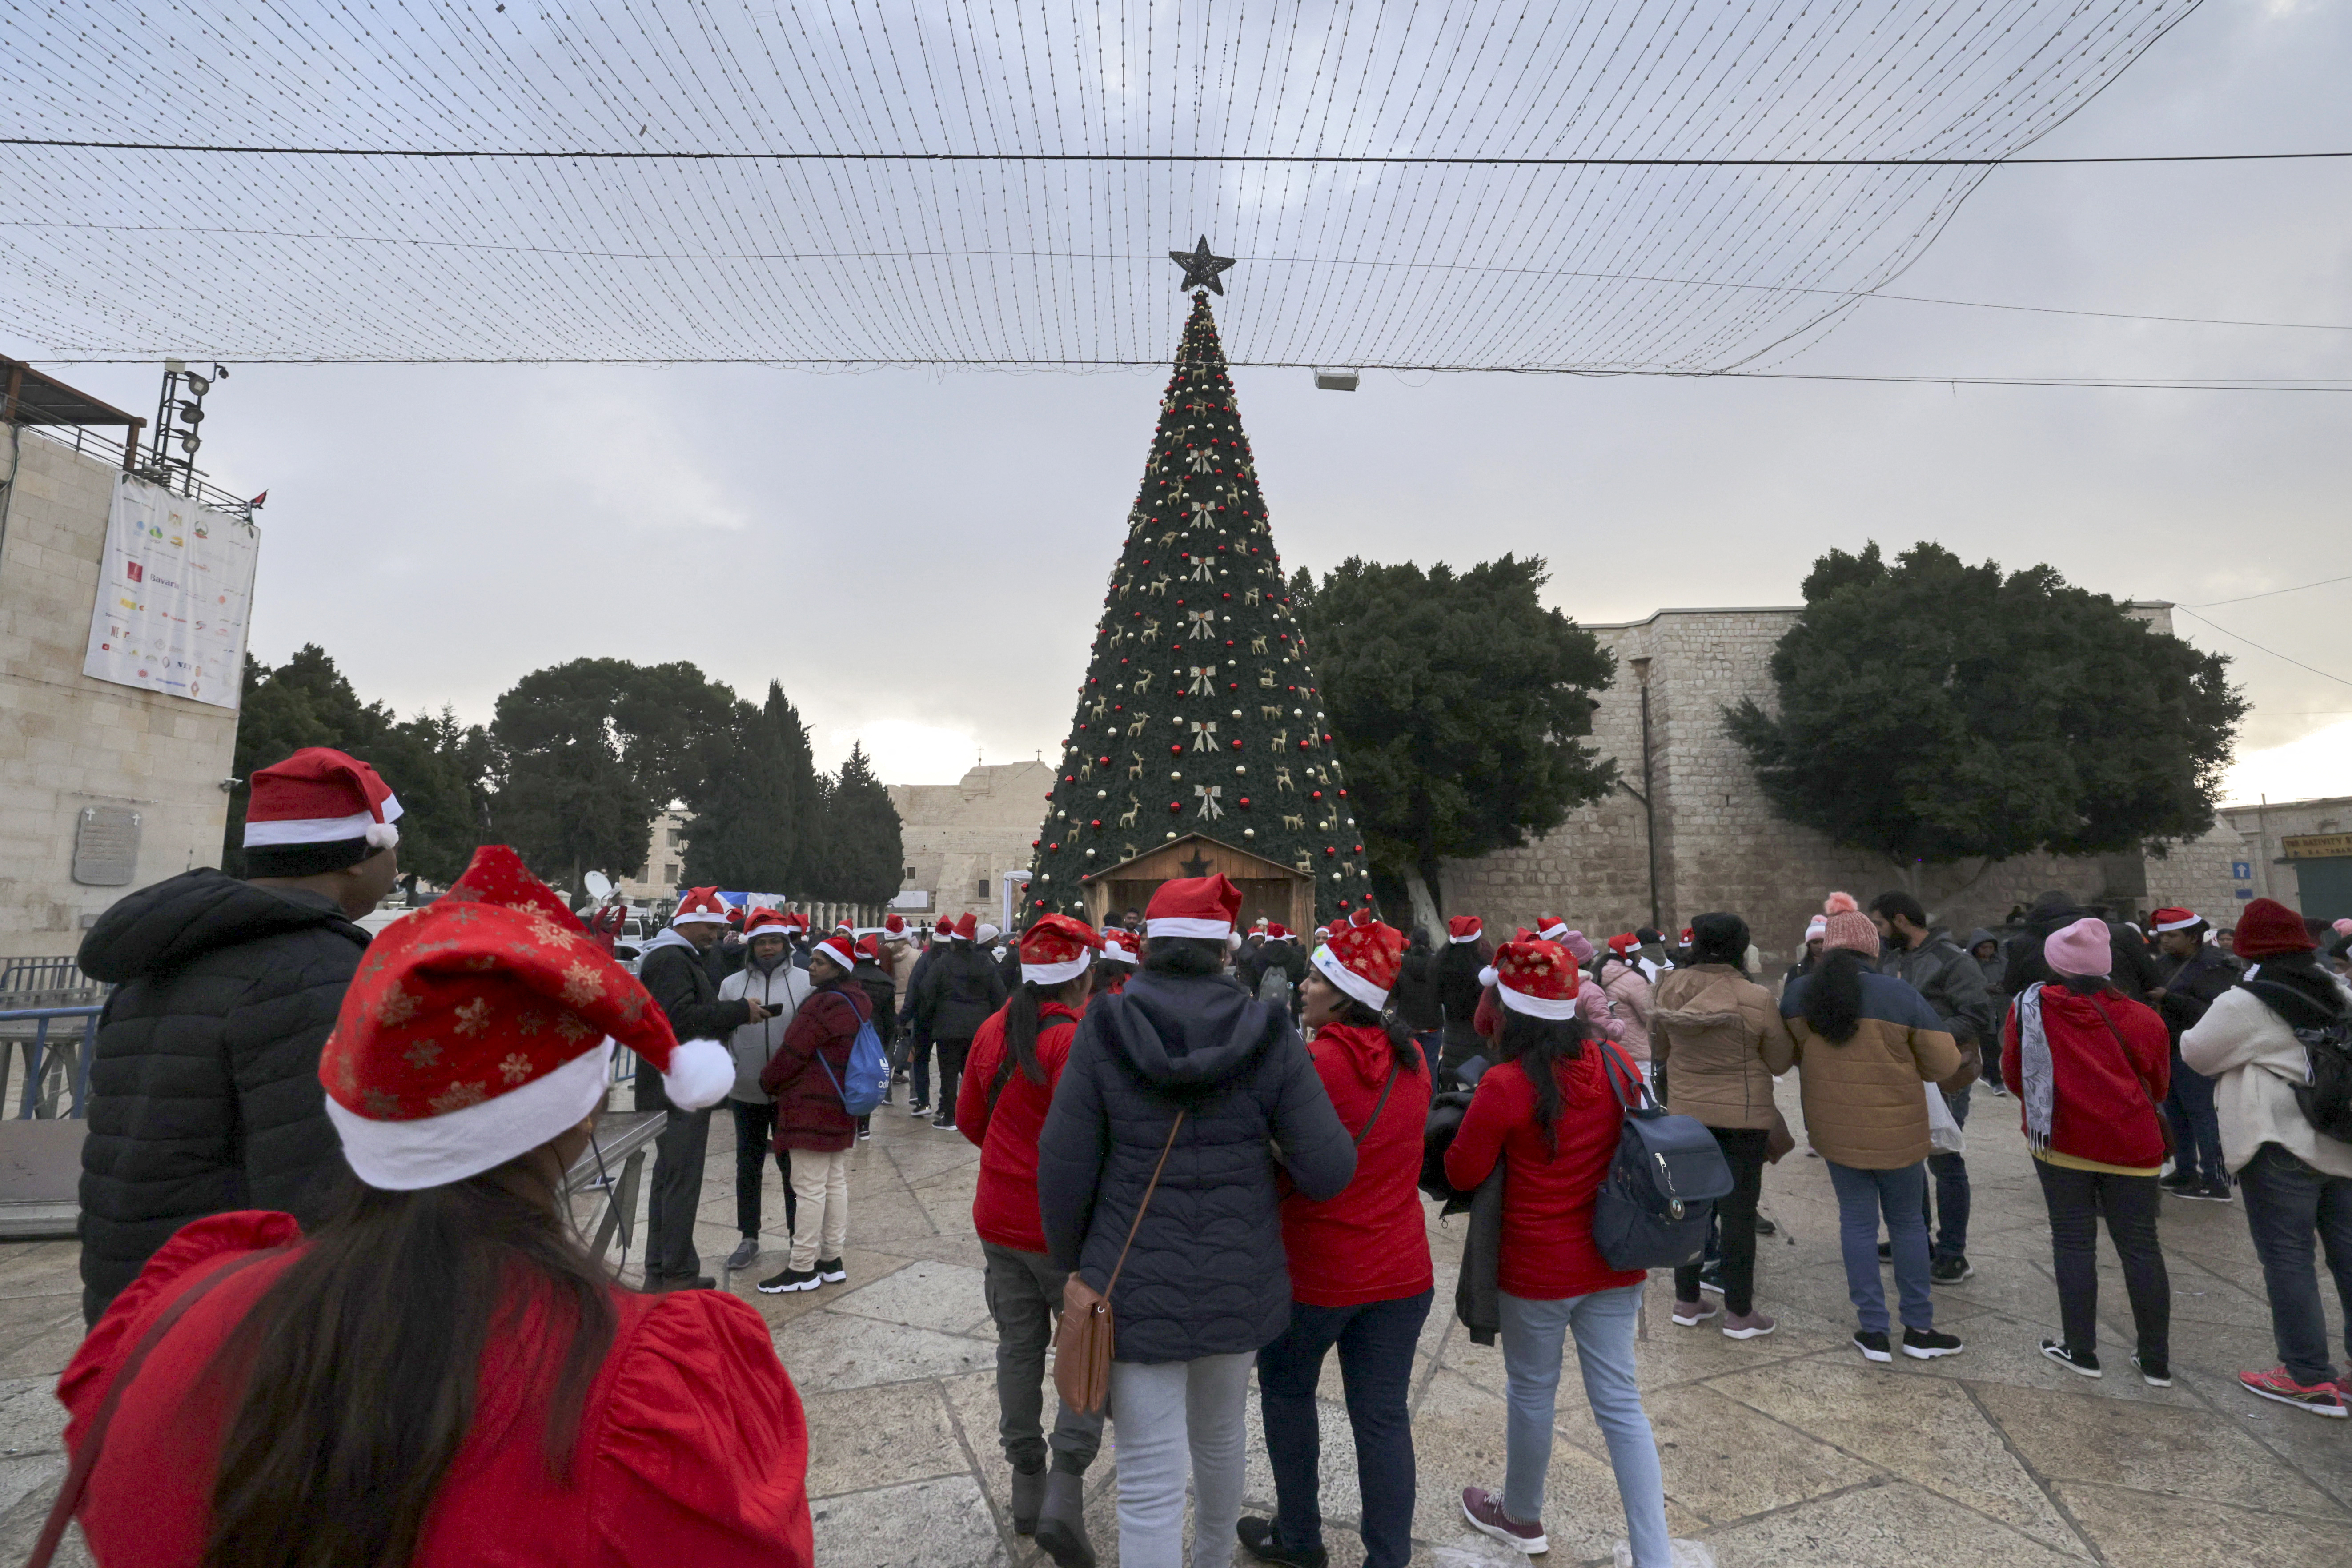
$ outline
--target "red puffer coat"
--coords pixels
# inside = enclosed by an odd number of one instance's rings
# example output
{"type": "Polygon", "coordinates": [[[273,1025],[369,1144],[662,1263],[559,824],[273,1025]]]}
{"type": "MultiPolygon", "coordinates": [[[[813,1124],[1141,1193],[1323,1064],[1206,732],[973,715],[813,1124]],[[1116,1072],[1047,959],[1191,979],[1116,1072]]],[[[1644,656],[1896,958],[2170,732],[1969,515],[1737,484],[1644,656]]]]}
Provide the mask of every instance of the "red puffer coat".
{"type": "MultiPolygon", "coordinates": [[[[2085,995],[2057,984],[2044,984],[2039,991],[2044,1032],[2050,1044],[2054,1088],[2050,1148],[2057,1153],[2137,1171],[2160,1166],[2167,1152],[2156,1107],[2168,1090],[2170,1035],[2158,1012],[2111,989],[2085,995]]],[[[2020,1010],[2012,1006],[2002,1028],[2004,1081],[2022,1084],[2020,1010]]]]}
{"type": "Polygon", "coordinates": [[[761,1073],[761,1086],[778,1101],[773,1149],[831,1152],[850,1149],[856,1142],[856,1122],[845,1107],[839,1085],[845,1084],[851,1051],[861,1026],[871,1017],[872,1002],[862,985],[845,977],[817,989],[803,1003],[777,1050],[761,1073]]]}
{"type": "Polygon", "coordinates": [[[1057,1001],[1046,1001],[1041,1006],[1035,1053],[1045,1081],[1034,1084],[1015,1064],[992,1110],[988,1093],[1005,1060],[1005,1010],[1000,1009],[982,1025],[969,1053],[955,1108],[956,1128],[982,1152],[972,1212],[976,1231],[984,1241],[1032,1254],[1046,1253],[1036,1189],[1038,1138],[1081,1016],[1057,1001]]]}
{"type": "Polygon", "coordinates": [[[1295,1300],[1314,1306],[1340,1307],[1412,1297],[1433,1288],[1433,1275],[1418,1182],[1423,1152],[1423,1133],[1432,1098],[1432,1079],[1416,1047],[1412,1067],[1401,1069],[1383,1029],[1332,1023],[1318,1029],[1307,1048],[1334,1108],[1351,1137],[1360,1135],[1354,1177],[1338,1195],[1320,1203],[1294,1193],[1282,1205],[1282,1225],[1295,1300]]]}

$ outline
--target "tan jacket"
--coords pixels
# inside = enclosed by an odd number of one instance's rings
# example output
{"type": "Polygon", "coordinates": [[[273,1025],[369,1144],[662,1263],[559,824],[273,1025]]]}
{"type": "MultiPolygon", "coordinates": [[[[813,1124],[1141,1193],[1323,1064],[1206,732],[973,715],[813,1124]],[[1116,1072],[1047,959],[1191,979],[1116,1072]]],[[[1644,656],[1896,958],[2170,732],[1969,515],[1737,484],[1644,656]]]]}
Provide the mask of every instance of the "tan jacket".
{"type": "Polygon", "coordinates": [[[1862,1018],[1854,1036],[1842,1044],[1814,1035],[1801,1015],[1804,998],[1819,973],[1803,976],[1790,985],[1780,1007],[1796,1046],[1806,1130],[1813,1148],[1824,1158],[1857,1170],[1895,1170],[1918,1163],[1931,1152],[1925,1084],[1965,1086],[1966,1063],[1960,1049],[1926,999],[1907,984],[1891,976],[1865,971],[1860,977],[1863,989],[1862,1018]]]}
{"type": "Polygon", "coordinates": [[[1795,1058],[1795,1043],[1769,993],[1728,965],[1711,963],[1671,971],[1659,979],[1649,1017],[1652,1060],[1665,1072],[1671,1111],[1694,1117],[1711,1128],[1769,1129],[1774,1119],[1772,1078],[1790,1069],[1795,1058]]]}

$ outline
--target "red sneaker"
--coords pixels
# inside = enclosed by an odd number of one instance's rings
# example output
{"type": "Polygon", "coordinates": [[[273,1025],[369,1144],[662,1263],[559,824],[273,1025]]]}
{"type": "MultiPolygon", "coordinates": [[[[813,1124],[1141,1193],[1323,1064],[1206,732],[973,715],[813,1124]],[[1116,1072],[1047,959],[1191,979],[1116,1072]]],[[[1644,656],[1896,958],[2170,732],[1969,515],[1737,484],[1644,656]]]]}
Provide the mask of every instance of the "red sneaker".
{"type": "Polygon", "coordinates": [[[2241,1373],[2237,1378],[2242,1387],[2258,1396],[2302,1408],[2316,1415],[2334,1418],[2345,1418],[2352,1414],[2342,1384],[2327,1382],[2307,1385],[2298,1383],[2283,1366],[2265,1373],[2241,1373]]]}
{"type": "Polygon", "coordinates": [[[1528,1555],[1546,1553],[1549,1549],[1548,1539],[1539,1522],[1528,1523],[1514,1520],[1505,1512],[1499,1497],[1481,1488],[1465,1488],[1461,1502],[1465,1518],[1475,1528],[1528,1555]]]}

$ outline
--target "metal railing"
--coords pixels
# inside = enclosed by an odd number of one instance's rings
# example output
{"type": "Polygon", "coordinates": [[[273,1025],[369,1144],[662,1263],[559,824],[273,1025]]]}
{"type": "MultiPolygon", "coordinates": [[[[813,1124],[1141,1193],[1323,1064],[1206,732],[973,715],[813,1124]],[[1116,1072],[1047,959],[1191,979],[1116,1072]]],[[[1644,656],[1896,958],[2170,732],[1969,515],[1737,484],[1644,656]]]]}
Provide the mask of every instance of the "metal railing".
{"type": "Polygon", "coordinates": [[[87,1116],[89,1074],[101,1005],[89,1005],[0,1010],[0,1025],[31,1024],[30,1036],[0,1042],[0,1092],[16,1080],[19,1047],[23,1064],[22,1088],[17,1091],[17,1120],[81,1119],[87,1116]],[[82,1020],[78,1040],[68,1034],[52,1042],[51,1025],[60,1019],[82,1020]],[[68,1089],[72,1094],[70,1110],[64,1107],[68,1089]]]}
{"type": "Polygon", "coordinates": [[[66,1005],[103,999],[106,987],[81,973],[73,955],[0,958],[0,1005],[36,1006],[66,1005]]]}
{"type": "MultiPolygon", "coordinates": [[[[27,424],[24,429],[50,442],[118,464],[123,460],[126,444],[85,426],[46,426],[27,424]]],[[[247,499],[234,495],[211,482],[202,470],[195,471],[194,498],[204,504],[252,521],[252,510],[247,499]]],[[[142,465],[133,470],[141,477],[161,481],[163,476],[152,471],[152,454],[142,453],[134,456],[133,462],[142,465]]]]}

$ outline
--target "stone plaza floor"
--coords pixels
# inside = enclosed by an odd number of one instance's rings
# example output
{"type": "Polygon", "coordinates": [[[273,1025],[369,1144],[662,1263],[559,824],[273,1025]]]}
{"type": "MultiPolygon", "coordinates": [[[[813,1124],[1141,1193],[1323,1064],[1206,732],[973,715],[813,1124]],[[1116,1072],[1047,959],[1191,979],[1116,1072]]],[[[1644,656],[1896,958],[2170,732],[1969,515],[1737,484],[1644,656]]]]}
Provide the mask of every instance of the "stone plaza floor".
{"type": "MultiPolygon", "coordinates": [[[[2015,1103],[1979,1089],[1969,1125],[1974,1279],[1937,1291],[1937,1324],[1965,1339],[1962,1356],[1868,1365],[1855,1353],[1827,1172],[1801,1150],[1767,1173],[1764,1207],[1781,1231],[1760,1244],[1759,1301],[1780,1330],[1751,1342],[1671,1325],[1669,1279],[1653,1277],[1639,1373],[1662,1452],[1673,1531],[1709,1541],[1724,1568],[1953,1564],[1955,1568],[2046,1568],[2090,1562],[2119,1568],[2339,1568],[2352,1562],[2352,1422],[2326,1421],[2244,1394],[2231,1374],[2275,1362],[2257,1266],[2240,1206],[2167,1200],[2161,1223],[2173,1288],[2173,1389],[2149,1389],[2129,1370],[2129,1311],[2110,1255],[2101,1271],[2103,1381],[2084,1381],[2037,1353],[2058,1322],[2042,1198],[2018,1133],[2015,1103]]],[[[782,1203],[769,1164],[761,1258],[725,1283],[766,1317],[807,1409],[817,1561],[825,1568],[1013,1568],[1048,1561],[1008,1528],[1005,1467],[995,1441],[992,1336],[970,1217],[977,1151],[889,1107],[855,1158],[846,1284],[766,1298],[751,1282],[783,1267],[782,1203]]],[[[1456,1500],[1465,1484],[1500,1485],[1505,1447],[1500,1351],[1472,1345],[1450,1312],[1461,1222],[1437,1222],[1430,1209],[1439,1289],[1414,1376],[1417,1565],[1523,1562],[1462,1522],[1456,1500]]],[[[21,1561],[64,1468],[53,1383],[81,1335],[74,1245],[0,1246],[0,1561],[21,1561]]],[[[1623,1525],[1604,1450],[1571,1369],[1563,1378],[1546,1510],[1554,1563],[1605,1563],[1623,1525]]],[[[1360,1564],[1354,1465],[1334,1357],[1323,1387],[1323,1502],[1333,1563],[1360,1564]]],[[[713,1121],[698,1246],[714,1273],[735,1243],[731,1122],[722,1109],[713,1121]]],[[[1105,1568],[1117,1563],[1114,1429],[1089,1479],[1091,1530],[1105,1568]]],[[[1270,1511],[1272,1492],[1252,1395],[1249,1507],[1270,1511]]],[[[1780,1090],[1792,1126],[1801,1127],[1793,1078],[1780,1090]]]]}

